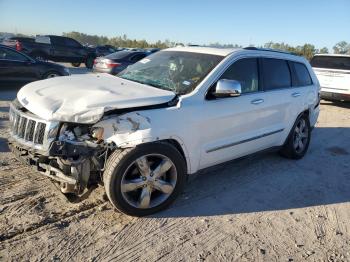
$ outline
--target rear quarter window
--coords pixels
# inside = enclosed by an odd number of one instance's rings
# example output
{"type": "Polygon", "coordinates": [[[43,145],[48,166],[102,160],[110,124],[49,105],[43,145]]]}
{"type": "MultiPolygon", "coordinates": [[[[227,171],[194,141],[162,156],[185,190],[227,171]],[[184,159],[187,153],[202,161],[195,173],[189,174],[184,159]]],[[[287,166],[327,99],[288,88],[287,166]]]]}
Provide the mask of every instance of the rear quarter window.
{"type": "Polygon", "coordinates": [[[296,85],[299,86],[305,86],[312,85],[312,80],[308,70],[304,64],[295,62],[292,62],[295,70],[296,78],[296,85]]]}
{"type": "Polygon", "coordinates": [[[264,86],[264,90],[271,90],[291,87],[291,76],[289,67],[287,61],[281,59],[267,58],[263,58],[262,60],[263,72],[264,86]]]}
{"type": "Polygon", "coordinates": [[[311,63],[312,67],[330,69],[349,70],[350,70],[350,55],[349,57],[331,56],[316,56],[314,57],[313,57],[310,63],[311,63]]]}

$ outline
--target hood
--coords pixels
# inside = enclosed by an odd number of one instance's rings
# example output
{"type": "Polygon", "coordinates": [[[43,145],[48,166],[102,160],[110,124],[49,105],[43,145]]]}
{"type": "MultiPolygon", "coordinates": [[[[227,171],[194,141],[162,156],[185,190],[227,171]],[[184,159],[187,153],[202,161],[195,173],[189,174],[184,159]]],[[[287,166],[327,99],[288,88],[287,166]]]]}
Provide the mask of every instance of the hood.
{"type": "Polygon", "coordinates": [[[86,74],[63,77],[58,77],[40,81],[33,82],[25,86],[18,92],[17,97],[19,101],[23,106],[34,114],[48,121],[59,121],[81,123],[95,123],[102,117],[104,113],[111,110],[156,105],[169,102],[176,96],[173,92],[156,88],[116,77],[108,74],[86,74]]]}

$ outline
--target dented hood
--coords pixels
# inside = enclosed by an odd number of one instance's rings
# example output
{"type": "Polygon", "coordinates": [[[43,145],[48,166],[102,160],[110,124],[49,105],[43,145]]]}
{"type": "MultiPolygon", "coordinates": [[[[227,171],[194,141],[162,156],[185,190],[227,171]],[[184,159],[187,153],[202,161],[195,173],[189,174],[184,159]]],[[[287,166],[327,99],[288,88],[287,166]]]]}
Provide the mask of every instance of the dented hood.
{"type": "Polygon", "coordinates": [[[88,74],[84,75],[77,75],[65,77],[59,77],[30,83],[25,86],[18,92],[17,97],[19,101],[23,106],[34,114],[48,121],[62,121],[80,123],[95,123],[103,116],[104,112],[115,109],[122,109],[154,105],[165,103],[170,101],[175,97],[175,93],[130,81],[106,74],[88,74]]]}

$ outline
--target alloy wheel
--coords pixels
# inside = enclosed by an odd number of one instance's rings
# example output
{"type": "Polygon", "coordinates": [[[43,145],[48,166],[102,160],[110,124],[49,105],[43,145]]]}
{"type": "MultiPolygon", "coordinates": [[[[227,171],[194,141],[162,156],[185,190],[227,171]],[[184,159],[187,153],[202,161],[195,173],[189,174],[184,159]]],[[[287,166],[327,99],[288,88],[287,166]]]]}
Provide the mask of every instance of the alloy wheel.
{"type": "Polygon", "coordinates": [[[53,78],[59,76],[57,73],[49,73],[46,78],[49,79],[49,78],[53,78]]]}
{"type": "Polygon", "coordinates": [[[301,118],[298,122],[295,128],[294,133],[293,145],[295,150],[297,153],[301,153],[305,148],[308,142],[309,137],[308,130],[309,132],[305,119],[301,118]]]}
{"type": "Polygon", "coordinates": [[[138,158],[127,168],[122,177],[121,182],[121,191],[123,199],[129,204],[134,207],[144,209],[156,207],[166,201],[174,190],[177,182],[177,171],[173,162],[166,156],[159,154],[150,154],[138,158]]]}

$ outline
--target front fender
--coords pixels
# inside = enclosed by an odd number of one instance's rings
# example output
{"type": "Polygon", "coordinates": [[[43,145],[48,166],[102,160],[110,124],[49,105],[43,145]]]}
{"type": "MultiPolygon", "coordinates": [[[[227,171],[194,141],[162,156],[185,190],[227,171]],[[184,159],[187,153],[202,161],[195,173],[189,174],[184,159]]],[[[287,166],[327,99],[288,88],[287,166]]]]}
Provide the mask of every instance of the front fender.
{"type": "Polygon", "coordinates": [[[152,120],[148,117],[140,113],[136,112],[131,112],[120,115],[110,117],[95,124],[93,127],[101,127],[104,129],[103,136],[103,140],[108,143],[113,143],[119,148],[123,148],[134,147],[140,144],[145,143],[154,142],[164,140],[175,140],[181,147],[185,157],[188,169],[190,170],[190,161],[187,149],[182,139],[172,132],[165,127],[159,128],[160,127],[155,128],[152,125],[152,120]]]}

